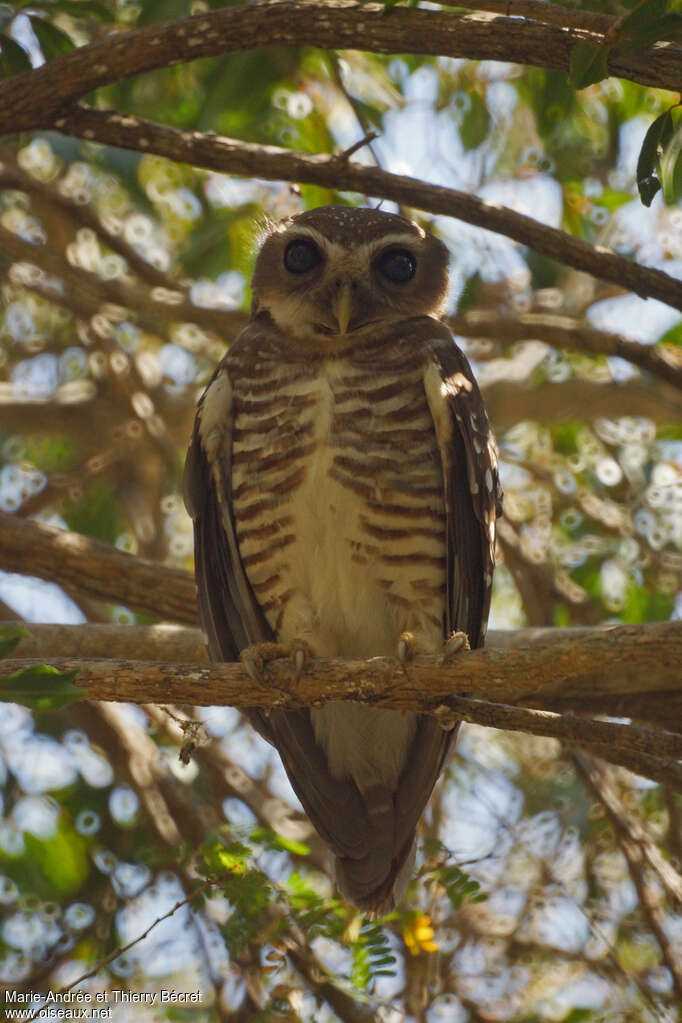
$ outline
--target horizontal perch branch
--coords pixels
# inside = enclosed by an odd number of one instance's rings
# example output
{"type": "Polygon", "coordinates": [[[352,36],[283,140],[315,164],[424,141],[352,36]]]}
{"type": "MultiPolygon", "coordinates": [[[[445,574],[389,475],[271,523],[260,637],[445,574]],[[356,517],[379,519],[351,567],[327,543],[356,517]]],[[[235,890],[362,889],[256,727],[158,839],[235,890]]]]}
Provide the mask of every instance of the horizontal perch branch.
{"type": "MultiPolygon", "coordinates": [[[[514,704],[525,703],[547,708],[560,707],[563,701],[602,698],[606,701],[631,694],[679,693],[682,658],[682,622],[666,622],[637,626],[625,626],[581,631],[581,636],[537,647],[476,650],[455,659],[454,663],[442,666],[434,656],[417,656],[404,674],[393,658],[379,657],[364,661],[316,658],[310,672],[291,688],[292,666],[284,659],[268,664],[266,684],[258,685],[249,680],[240,664],[138,662],[129,660],[47,659],[59,670],[79,670],[78,684],[86,688],[93,699],[202,705],[256,706],[265,708],[310,706],[321,700],[357,699],[380,707],[435,709],[455,694],[514,704]]],[[[18,660],[0,662],[0,678],[18,669],[18,660]]],[[[36,659],[23,660],[24,667],[36,659]]]]}
{"type": "MultiPolygon", "coordinates": [[[[29,623],[26,627],[29,631],[14,650],[14,657],[27,658],[58,658],[94,660],[105,658],[145,661],[196,662],[209,663],[204,634],[201,629],[166,623],[145,626],[133,625],[87,624],[74,625],[29,623]]],[[[575,643],[611,626],[598,627],[546,628],[529,628],[489,631],[486,641],[487,648],[503,649],[520,648],[539,650],[564,642],[575,643]]],[[[13,619],[0,625],[17,625],[13,619]]]]}
{"type": "MultiPolygon", "coordinates": [[[[298,683],[292,684],[292,666],[282,659],[268,665],[265,685],[253,684],[239,664],[174,663],[112,659],[44,658],[61,671],[78,670],[77,684],[93,699],[146,703],[171,703],[273,708],[310,706],[346,698],[397,709],[419,709],[437,714],[445,727],[458,720],[555,737],[682,790],[682,743],[682,734],[583,718],[573,713],[560,714],[540,707],[561,709],[566,693],[576,705],[588,693],[593,703],[602,698],[608,711],[609,699],[637,692],[669,706],[672,694],[680,689],[678,664],[682,651],[682,624],[663,623],[654,625],[578,631],[568,639],[541,643],[537,636],[526,647],[504,647],[464,654],[445,667],[432,656],[418,656],[404,673],[392,658],[377,658],[366,661],[316,659],[298,683]],[[534,703],[534,709],[509,704],[534,703]]],[[[42,663],[42,658],[21,658],[0,662],[0,680],[20,669],[42,663]]]]}
{"type": "MultiPolygon", "coordinates": [[[[387,17],[382,3],[356,3],[351,0],[263,0],[128,31],[109,34],[28,72],[12,76],[0,84],[0,134],[52,127],[56,116],[94,90],[133,75],[187,61],[262,47],[265,40],[269,46],[315,46],[327,49],[356,49],[379,53],[417,53],[483,60],[498,60],[568,71],[572,49],[581,42],[604,43],[603,32],[493,14],[397,9],[387,17]]],[[[650,86],[678,91],[682,88],[681,48],[675,44],[660,42],[653,46],[608,53],[608,73],[650,86]]]]}

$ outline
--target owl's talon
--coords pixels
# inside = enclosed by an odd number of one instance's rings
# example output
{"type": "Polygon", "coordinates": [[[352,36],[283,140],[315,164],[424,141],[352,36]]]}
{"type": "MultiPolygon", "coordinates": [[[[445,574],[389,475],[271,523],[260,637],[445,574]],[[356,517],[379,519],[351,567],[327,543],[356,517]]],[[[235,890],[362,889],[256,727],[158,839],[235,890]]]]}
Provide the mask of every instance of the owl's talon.
{"type": "Polygon", "coordinates": [[[421,652],[421,647],[415,635],[412,632],[406,631],[400,635],[397,647],[397,656],[403,669],[412,661],[417,653],[421,652]]]}
{"type": "Polygon", "coordinates": [[[434,716],[441,729],[446,732],[450,732],[455,729],[460,719],[456,717],[451,709],[446,705],[442,704],[435,709],[434,716]]]}
{"type": "Polygon", "coordinates": [[[314,656],[312,649],[306,641],[299,639],[294,639],[290,645],[290,659],[294,667],[294,684],[297,685],[307,664],[314,656]]]}
{"type": "Polygon", "coordinates": [[[245,651],[240,656],[240,660],[243,667],[252,682],[258,685],[263,685],[265,680],[262,669],[263,665],[262,659],[258,658],[245,656],[245,651]]]}
{"type": "Polygon", "coordinates": [[[445,642],[441,651],[440,664],[446,664],[461,652],[470,651],[471,648],[467,634],[460,631],[454,631],[445,642]]]}
{"type": "Polygon", "coordinates": [[[289,647],[283,644],[271,642],[263,642],[246,647],[240,654],[240,660],[245,670],[253,682],[259,685],[265,684],[265,667],[268,661],[287,657],[289,653],[289,647]]]}

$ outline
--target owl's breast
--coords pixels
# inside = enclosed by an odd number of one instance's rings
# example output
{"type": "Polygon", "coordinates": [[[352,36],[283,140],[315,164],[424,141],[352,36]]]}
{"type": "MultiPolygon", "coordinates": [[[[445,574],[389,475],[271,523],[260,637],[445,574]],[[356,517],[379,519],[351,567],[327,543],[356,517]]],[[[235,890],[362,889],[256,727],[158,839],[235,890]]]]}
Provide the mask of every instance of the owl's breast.
{"type": "Polygon", "coordinates": [[[370,371],[347,360],[331,360],[269,378],[259,366],[235,383],[235,416],[232,449],[233,505],[237,538],[245,571],[272,628],[283,642],[296,636],[308,638],[318,655],[359,657],[394,653],[400,633],[410,627],[434,648],[442,641],[445,594],[445,539],[442,472],[433,423],[426,398],[421,367],[370,371]]]}

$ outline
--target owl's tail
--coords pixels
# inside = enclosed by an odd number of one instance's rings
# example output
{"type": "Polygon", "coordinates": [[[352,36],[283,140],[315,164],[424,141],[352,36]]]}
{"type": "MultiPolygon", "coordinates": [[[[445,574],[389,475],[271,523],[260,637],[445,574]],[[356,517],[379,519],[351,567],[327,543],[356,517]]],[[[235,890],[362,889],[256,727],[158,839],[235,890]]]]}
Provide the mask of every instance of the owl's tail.
{"type": "Polygon", "coordinates": [[[393,910],[402,899],[414,869],[416,848],[415,832],[411,833],[396,851],[395,845],[394,818],[389,809],[393,802],[393,794],[383,786],[377,786],[363,793],[370,820],[374,826],[363,856],[359,858],[336,855],[334,862],[334,869],[336,885],[343,896],[372,918],[378,918],[393,910]]]}

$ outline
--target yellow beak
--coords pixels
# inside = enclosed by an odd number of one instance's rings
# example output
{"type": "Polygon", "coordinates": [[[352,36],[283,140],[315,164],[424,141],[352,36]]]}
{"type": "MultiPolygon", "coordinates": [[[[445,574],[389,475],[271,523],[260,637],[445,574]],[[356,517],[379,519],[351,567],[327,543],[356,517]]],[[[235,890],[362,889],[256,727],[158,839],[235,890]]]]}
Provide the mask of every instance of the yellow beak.
{"type": "Polygon", "coordinates": [[[339,327],[339,334],[345,334],[353,312],[352,305],[352,291],[350,283],[347,281],[343,283],[336,296],[333,305],[333,311],[339,327]]]}

